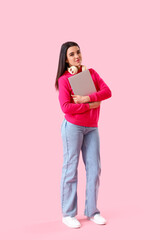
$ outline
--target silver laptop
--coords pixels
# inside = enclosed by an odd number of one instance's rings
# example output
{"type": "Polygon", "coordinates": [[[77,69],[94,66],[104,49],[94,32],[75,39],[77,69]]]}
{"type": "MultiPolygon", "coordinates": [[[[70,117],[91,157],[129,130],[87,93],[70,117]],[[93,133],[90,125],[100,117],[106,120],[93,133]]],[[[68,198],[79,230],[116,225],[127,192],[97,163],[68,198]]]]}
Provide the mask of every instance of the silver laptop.
{"type": "Polygon", "coordinates": [[[96,89],[94,83],[89,70],[88,69],[84,71],[76,74],[68,78],[69,81],[72,89],[75,95],[79,95],[84,96],[91,94],[98,91],[96,89]]]}

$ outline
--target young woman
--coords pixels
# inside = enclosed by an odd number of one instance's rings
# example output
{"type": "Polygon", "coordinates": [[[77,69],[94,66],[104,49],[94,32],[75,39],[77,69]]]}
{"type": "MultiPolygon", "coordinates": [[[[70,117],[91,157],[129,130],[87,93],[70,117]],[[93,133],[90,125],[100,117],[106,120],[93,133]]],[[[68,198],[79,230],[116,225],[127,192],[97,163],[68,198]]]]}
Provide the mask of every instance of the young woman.
{"type": "Polygon", "coordinates": [[[101,171],[100,154],[100,144],[98,128],[98,122],[100,110],[100,102],[111,97],[111,91],[107,85],[93,68],[88,69],[89,70],[95,85],[97,92],[91,94],[88,96],[75,95],[67,78],[71,76],[87,69],[85,65],[81,65],[82,61],[82,57],[79,45],[74,42],[65,42],[61,47],[58,68],[55,85],[56,89],[59,90],[59,100],[62,111],[65,113],[64,119],[61,126],[61,133],[63,144],[63,162],[61,182],[61,204],[63,217],[62,218],[62,222],[68,226],[74,228],[79,228],[81,225],[75,216],[77,215],[77,169],[79,160],[80,150],[82,153],[83,161],[85,165],[87,182],[86,185],[86,198],[84,215],[86,216],[92,221],[98,224],[106,224],[106,219],[100,215],[100,211],[97,207],[97,202],[99,183],[99,179],[101,171]]]}

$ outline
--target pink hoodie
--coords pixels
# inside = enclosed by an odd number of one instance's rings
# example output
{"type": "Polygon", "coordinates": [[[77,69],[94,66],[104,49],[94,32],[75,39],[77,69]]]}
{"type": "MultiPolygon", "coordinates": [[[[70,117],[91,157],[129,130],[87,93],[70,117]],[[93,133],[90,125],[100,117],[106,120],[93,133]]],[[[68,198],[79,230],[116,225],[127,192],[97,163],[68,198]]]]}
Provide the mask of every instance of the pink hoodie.
{"type": "MultiPolygon", "coordinates": [[[[98,108],[90,109],[89,104],[90,103],[75,104],[71,95],[75,94],[74,93],[71,87],[69,82],[68,77],[73,76],[73,75],[66,70],[62,76],[58,78],[59,90],[59,100],[62,111],[65,113],[65,119],[70,122],[77,125],[88,127],[98,127],[98,123],[100,110],[100,105],[98,108]]],[[[91,68],[87,70],[89,70],[96,88],[98,91],[94,93],[89,95],[90,99],[90,102],[101,101],[111,97],[112,95],[111,91],[107,85],[93,68],[91,68]]],[[[78,73],[82,71],[82,65],[80,69],[79,69],[78,73]]]]}

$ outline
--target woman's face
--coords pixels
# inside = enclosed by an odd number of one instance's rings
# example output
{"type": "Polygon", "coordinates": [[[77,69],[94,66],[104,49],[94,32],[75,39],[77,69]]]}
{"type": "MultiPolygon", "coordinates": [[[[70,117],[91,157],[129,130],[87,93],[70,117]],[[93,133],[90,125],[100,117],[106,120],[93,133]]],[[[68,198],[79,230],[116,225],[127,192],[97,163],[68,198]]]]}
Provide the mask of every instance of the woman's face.
{"type": "Polygon", "coordinates": [[[66,61],[69,65],[69,67],[74,66],[78,67],[79,68],[80,68],[82,60],[82,58],[80,50],[78,46],[71,46],[73,47],[69,47],[67,50],[66,59],[67,57],[66,61]]]}

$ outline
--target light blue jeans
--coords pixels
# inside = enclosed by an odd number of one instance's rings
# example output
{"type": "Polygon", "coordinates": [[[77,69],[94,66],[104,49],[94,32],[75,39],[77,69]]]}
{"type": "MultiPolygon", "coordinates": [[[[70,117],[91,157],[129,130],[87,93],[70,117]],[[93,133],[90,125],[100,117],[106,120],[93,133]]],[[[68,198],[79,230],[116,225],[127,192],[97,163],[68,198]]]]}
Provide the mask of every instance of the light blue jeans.
{"type": "Polygon", "coordinates": [[[61,127],[61,133],[63,144],[63,163],[61,181],[61,204],[63,217],[68,216],[74,217],[77,213],[77,185],[78,173],[77,169],[79,160],[80,150],[82,151],[82,155],[83,161],[85,165],[86,175],[86,195],[84,215],[91,218],[95,214],[101,212],[97,208],[97,202],[98,192],[100,181],[99,177],[101,173],[100,152],[100,143],[99,136],[98,127],[86,127],[73,124],[69,122],[64,118],[61,127]]]}

